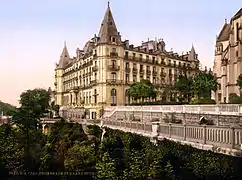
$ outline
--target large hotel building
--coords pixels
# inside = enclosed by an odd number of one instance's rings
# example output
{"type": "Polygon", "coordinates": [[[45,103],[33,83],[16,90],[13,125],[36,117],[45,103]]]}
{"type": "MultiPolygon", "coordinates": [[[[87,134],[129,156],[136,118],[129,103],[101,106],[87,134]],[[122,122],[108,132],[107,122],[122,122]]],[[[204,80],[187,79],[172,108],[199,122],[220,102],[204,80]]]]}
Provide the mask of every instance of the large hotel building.
{"type": "Polygon", "coordinates": [[[230,22],[225,21],[225,23],[221,31],[217,37],[216,40],[215,54],[213,71],[215,75],[216,75],[218,79],[219,87],[216,93],[213,93],[213,99],[215,99],[217,103],[228,103],[231,95],[234,94],[240,95],[240,91],[237,85],[237,80],[240,74],[242,74],[242,8],[231,18],[230,22]]]}
{"type": "Polygon", "coordinates": [[[81,107],[85,108],[89,117],[93,119],[99,116],[103,107],[107,106],[126,105],[130,104],[133,100],[129,97],[128,90],[130,85],[143,79],[147,79],[157,86],[161,94],[159,98],[165,101],[168,101],[173,98],[169,90],[169,85],[174,83],[180,74],[186,74],[191,77],[198,71],[199,65],[198,57],[193,46],[189,52],[179,55],[174,52],[168,52],[165,48],[165,42],[162,40],[149,40],[136,47],[128,42],[128,40],[122,41],[121,36],[117,29],[116,25],[109,6],[108,6],[102,22],[98,36],[94,35],[85,45],[83,50],[77,48],[76,53],[76,57],[71,58],[65,44],[58,64],[55,70],[55,101],[57,105],[64,106],[81,107]]]}

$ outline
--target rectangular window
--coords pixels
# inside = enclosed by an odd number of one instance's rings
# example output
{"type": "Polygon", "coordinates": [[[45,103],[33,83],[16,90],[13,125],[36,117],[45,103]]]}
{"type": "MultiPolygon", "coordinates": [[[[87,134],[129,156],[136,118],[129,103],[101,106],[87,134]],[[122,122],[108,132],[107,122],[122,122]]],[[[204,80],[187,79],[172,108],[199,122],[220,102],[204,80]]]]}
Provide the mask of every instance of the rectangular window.
{"type": "Polygon", "coordinates": [[[126,68],[129,68],[129,63],[126,63],[126,68]]]}
{"type": "Polygon", "coordinates": [[[218,100],[220,103],[221,99],[221,93],[219,93],[218,96],[218,100]]]}
{"type": "Polygon", "coordinates": [[[129,74],[126,74],[126,81],[128,84],[129,80],[129,74]]]}
{"type": "Polygon", "coordinates": [[[135,75],[133,75],[133,82],[137,82],[137,76],[135,75]]]}
{"type": "Polygon", "coordinates": [[[116,80],[116,73],[111,73],[111,79],[116,80]]]}

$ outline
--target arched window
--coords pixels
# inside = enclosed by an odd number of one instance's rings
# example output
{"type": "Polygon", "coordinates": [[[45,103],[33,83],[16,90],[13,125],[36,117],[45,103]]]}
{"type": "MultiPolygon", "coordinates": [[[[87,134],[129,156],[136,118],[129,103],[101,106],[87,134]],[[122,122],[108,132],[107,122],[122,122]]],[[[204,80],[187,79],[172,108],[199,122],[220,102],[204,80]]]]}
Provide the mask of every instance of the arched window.
{"type": "Polygon", "coordinates": [[[111,106],[116,106],[117,104],[117,93],[116,89],[112,89],[111,92],[111,106]]]}
{"type": "Polygon", "coordinates": [[[129,105],[130,103],[130,98],[129,91],[128,88],[125,92],[125,105],[129,105]]]}

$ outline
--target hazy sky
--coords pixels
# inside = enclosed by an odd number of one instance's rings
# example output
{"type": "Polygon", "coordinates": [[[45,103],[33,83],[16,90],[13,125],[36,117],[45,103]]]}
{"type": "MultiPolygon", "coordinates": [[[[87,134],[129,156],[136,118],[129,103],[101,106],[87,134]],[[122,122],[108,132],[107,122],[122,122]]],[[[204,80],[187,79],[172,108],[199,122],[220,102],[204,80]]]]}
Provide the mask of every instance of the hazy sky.
{"type": "MultiPolygon", "coordinates": [[[[55,62],[58,62],[65,40],[67,41],[67,45],[70,55],[74,57],[77,47],[82,48],[86,41],[96,33],[98,35],[99,28],[107,6],[107,0],[43,0],[39,1],[27,0],[2,0],[0,4],[0,80],[0,100],[17,105],[19,96],[24,90],[31,89],[38,87],[48,88],[49,86],[53,87],[55,62]]],[[[216,34],[218,34],[225,21],[225,18],[230,19],[242,6],[241,0],[171,0],[167,1],[163,0],[111,0],[110,5],[117,27],[121,34],[123,39],[129,39],[131,43],[137,45],[149,38],[163,38],[166,43],[166,49],[180,52],[190,50],[193,42],[196,51],[202,64],[212,67],[213,61],[213,54],[216,34]]]]}

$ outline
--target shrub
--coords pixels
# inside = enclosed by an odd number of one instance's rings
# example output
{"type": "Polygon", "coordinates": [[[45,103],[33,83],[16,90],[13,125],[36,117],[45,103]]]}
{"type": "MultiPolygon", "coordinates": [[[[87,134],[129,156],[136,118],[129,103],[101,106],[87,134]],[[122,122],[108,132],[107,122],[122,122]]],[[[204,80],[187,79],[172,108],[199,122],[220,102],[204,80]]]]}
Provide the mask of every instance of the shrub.
{"type": "Polygon", "coordinates": [[[196,98],[193,98],[192,100],[192,104],[196,105],[199,104],[216,104],[216,101],[212,99],[208,98],[201,98],[200,100],[196,98]]]}
{"type": "Polygon", "coordinates": [[[242,96],[238,96],[237,94],[233,93],[231,93],[229,97],[230,103],[233,104],[242,104],[242,96]]]}

